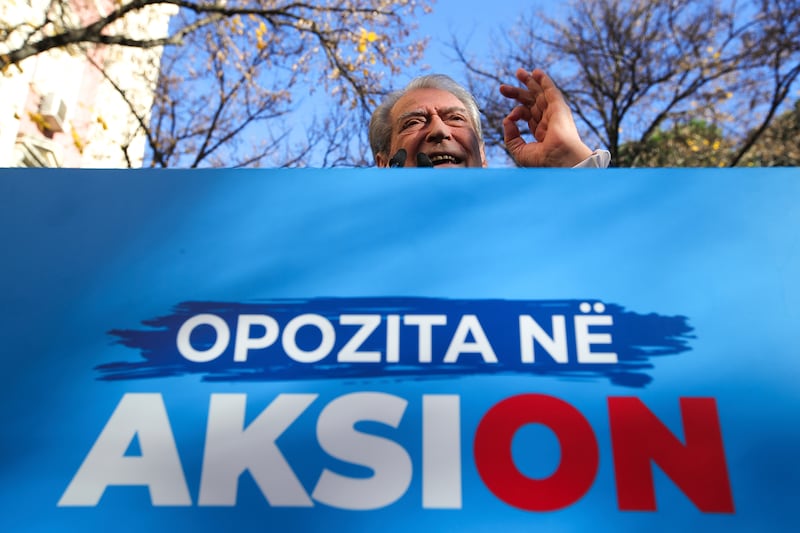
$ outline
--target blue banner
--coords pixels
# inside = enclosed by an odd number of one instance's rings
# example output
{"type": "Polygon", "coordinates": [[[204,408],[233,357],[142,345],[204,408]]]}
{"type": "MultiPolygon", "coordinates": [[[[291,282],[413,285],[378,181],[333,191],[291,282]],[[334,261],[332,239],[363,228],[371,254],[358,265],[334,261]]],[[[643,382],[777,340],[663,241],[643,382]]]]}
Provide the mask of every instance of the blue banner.
{"type": "Polygon", "coordinates": [[[800,177],[796,169],[702,170],[366,170],[48,171],[0,170],[2,315],[2,468],[0,529],[4,531],[100,530],[287,531],[359,530],[404,531],[586,530],[600,525],[616,531],[699,529],[795,531],[800,524],[793,506],[800,479],[800,398],[797,332],[800,325],[800,177]]]}

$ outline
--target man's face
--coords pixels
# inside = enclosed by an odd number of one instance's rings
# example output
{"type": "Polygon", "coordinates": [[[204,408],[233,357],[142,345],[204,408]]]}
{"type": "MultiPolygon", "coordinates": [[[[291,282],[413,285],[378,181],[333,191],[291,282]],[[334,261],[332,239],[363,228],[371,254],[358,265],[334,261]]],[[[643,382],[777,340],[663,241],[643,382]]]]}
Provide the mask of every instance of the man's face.
{"type": "Polygon", "coordinates": [[[390,158],[401,148],[406,150],[407,156],[404,167],[414,167],[417,163],[417,153],[425,153],[436,168],[487,167],[483,148],[463,103],[452,93],[439,89],[425,88],[410,90],[400,98],[391,110],[392,134],[390,154],[377,154],[376,161],[379,167],[388,167],[390,158]]]}

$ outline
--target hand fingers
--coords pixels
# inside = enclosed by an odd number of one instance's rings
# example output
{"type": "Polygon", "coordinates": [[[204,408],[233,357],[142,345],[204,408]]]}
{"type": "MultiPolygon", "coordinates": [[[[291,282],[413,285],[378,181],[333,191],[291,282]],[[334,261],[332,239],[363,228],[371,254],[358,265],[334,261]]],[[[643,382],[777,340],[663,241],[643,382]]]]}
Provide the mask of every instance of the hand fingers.
{"type": "Polygon", "coordinates": [[[546,119],[542,121],[534,120],[530,109],[524,106],[517,106],[507,115],[503,121],[504,141],[509,154],[516,160],[518,152],[530,144],[522,138],[521,133],[517,124],[518,121],[526,121],[534,137],[537,142],[543,142],[547,134],[548,125],[546,119]]]}
{"type": "Polygon", "coordinates": [[[518,151],[527,143],[522,139],[520,131],[516,123],[516,120],[512,118],[513,110],[503,121],[504,141],[507,149],[513,158],[518,151]]]}
{"type": "Polygon", "coordinates": [[[522,105],[513,108],[506,118],[510,120],[517,121],[522,121],[529,122],[532,117],[531,111],[529,107],[522,105]]]}
{"type": "Polygon", "coordinates": [[[505,97],[517,100],[522,105],[530,108],[534,120],[537,122],[541,121],[549,104],[552,97],[560,98],[560,93],[550,78],[545,75],[543,71],[537,69],[530,73],[522,69],[518,69],[516,73],[517,79],[527,87],[523,88],[504,84],[500,86],[500,91],[505,97]]]}
{"type": "Polygon", "coordinates": [[[549,99],[554,97],[562,100],[564,99],[552,80],[543,71],[539,69],[529,72],[521,68],[515,72],[517,78],[525,87],[523,88],[505,84],[501,84],[500,89],[501,94],[506,97],[517,100],[520,104],[531,107],[537,106],[543,110],[547,105],[549,99]]]}
{"type": "Polygon", "coordinates": [[[531,130],[535,139],[539,142],[544,142],[546,135],[548,126],[546,121],[542,121],[544,122],[540,122],[534,126],[532,123],[531,130]]]}
{"type": "Polygon", "coordinates": [[[534,91],[533,87],[537,87],[537,100],[540,95],[546,101],[545,105],[556,103],[560,105],[567,106],[566,101],[562,93],[555,84],[553,80],[540,69],[535,69],[531,75],[531,81],[528,85],[529,90],[534,91]]]}
{"type": "Polygon", "coordinates": [[[541,141],[547,129],[547,119],[543,115],[542,111],[535,107],[531,108],[524,106],[516,106],[507,116],[505,120],[514,122],[521,121],[527,122],[530,130],[534,135],[538,141],[541,141]],[[536,134],[540,132],[542,134],[536,134]]]}
{"type": "Polygon", "coordinates": [[[505,146],[512,155],[527,144],[522,138],[516,121],[526,121],[535,139],[539,142],[543,142],[547,134],[549,113],[553,110],[548,107],[553,104],[552,100],[565,104],[562,96],[552,80],[540,69],[529,72],[521,68],[516,71],[516,77],[526,87],[518,87],[504,84],[500,86],[500,91],[505,97],[517,100],[521,105],[516,106],[506,117],[503,122],[505,146]]]}
{"type": "MultiPolygon", "coordinates": [[[[542,82],[543,82],[542,76],[548,79],[543,71],[537,69],[532,72],[529,72],[521,68],[516,71],[517,79],[526,86],[531,97],[534,102],[544,95],[545,87],[542,82]]],[[[550,82],[552,84],[551,79],[550,82]]]]}
{"type": "Polygon", "coordinates": [[[504,84],[500,85],[500,91],[502,95],[508,98],[516,100],[521,104],[526,105],[533,105],[535,98],[531,95],[529,91],[523,88],[504,84]]]}
{"type": "Polygon", "coordinates": [[[546,91],[553,90],[560,92],[557,87],[553,81],[545,72],[540,69],[535,69],[531,74],[531,78],[535,83],[541,90],[542,92],[546,91]]]}

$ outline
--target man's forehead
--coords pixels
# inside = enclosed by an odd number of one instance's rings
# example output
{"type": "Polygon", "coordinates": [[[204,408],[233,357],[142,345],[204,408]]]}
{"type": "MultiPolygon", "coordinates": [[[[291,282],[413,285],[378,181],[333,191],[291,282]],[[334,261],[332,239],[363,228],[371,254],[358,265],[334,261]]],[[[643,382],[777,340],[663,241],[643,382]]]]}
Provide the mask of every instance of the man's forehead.
{"type": "Polygon", "coordinates": [[[392,109],[391,116],[395,120],[406,114],[420,112],[428,113],[445,109],[458,109],[465,110],[464,104],[453,94],[445,90],[433,88],[420,88],[407,91],[396,103],[392,109]]]}

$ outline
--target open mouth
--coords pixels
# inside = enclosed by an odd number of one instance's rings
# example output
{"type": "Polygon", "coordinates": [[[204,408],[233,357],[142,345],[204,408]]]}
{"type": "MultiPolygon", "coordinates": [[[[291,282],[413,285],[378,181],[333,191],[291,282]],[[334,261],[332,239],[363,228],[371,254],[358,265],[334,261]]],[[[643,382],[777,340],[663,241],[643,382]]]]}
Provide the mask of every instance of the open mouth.
{"type": "Polygon", "coordinates": [[[431,163],[435,166],[443,165],[447,164],[456,165],[461,164],[462,160],[454,156],[447,154],[433,154],[429,156],[431,163]]]}

